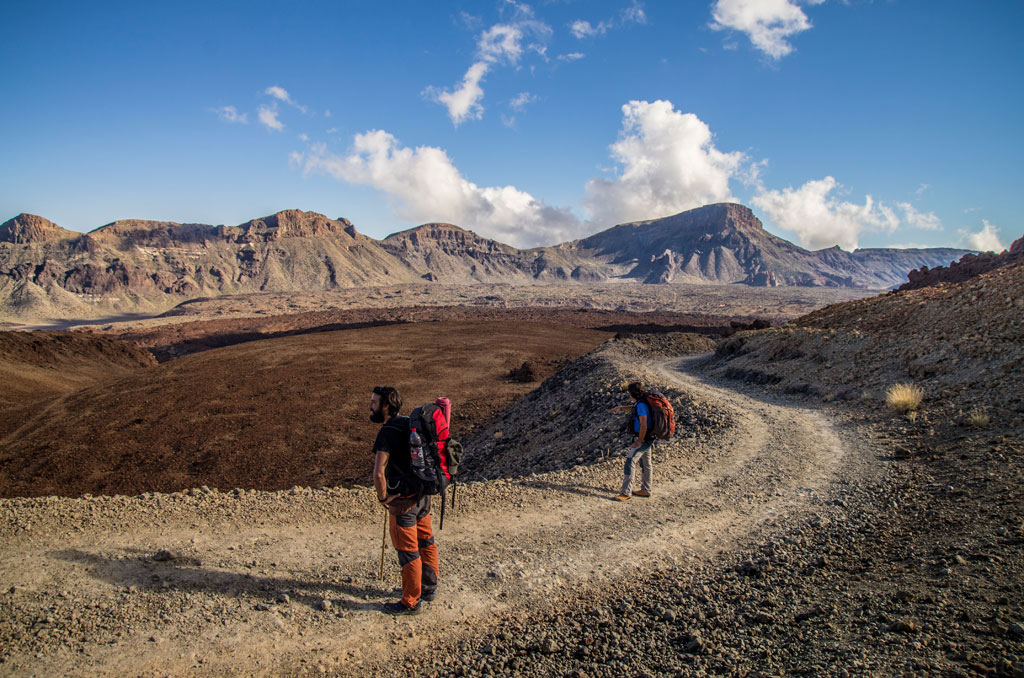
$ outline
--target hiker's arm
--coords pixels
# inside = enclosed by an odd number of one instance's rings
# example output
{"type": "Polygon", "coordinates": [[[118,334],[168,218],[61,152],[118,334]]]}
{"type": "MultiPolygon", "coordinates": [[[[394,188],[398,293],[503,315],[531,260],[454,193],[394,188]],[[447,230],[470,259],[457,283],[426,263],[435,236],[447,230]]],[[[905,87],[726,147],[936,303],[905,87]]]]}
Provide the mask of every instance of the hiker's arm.
{"type": "Polygon", "coordinates": [[[639,448],[644,442],[647,431],[647,415],[639,415],[640,428],[637,434],[637,441],[631,446],[635,449],[639,448]]]}
{"type": "Polygon", "coordinates": [[[374,485],[378,499],[386,504],[387,494],[387,485],[385,475],[385,471],[389,457],[389,453],[384,451],[376,451],[373,477],[374,485]]]}
{"type": "Polygon", "coordinates": [[[616,406],[609,409],[609,413],[619,413],[627,411],[631,409],[633,405],[624,405],[620,406],[616,406]]]}

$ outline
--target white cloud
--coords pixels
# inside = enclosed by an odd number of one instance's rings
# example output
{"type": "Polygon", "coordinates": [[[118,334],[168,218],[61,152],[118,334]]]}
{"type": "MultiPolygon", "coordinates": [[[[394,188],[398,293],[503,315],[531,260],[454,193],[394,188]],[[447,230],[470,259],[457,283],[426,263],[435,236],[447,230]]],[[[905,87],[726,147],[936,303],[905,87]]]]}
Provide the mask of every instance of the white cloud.
{"type": "Polygon", "coordinates": [[[325,109],[324,113],[324,117],[327,118],[333,117],[332,116],[332,111],[329,109],[325,109]]]}
{"type": "Polygon", "coordinates": [[[503,62],[511,64],[517,63],[522,55],[522,49],[523,31],[517,26],[502,24],[497,24],[483,32],[479,38],[477,47],[479,58],[486,62],[503,62]]]}
{"type": "Polygon", "coordinates": [[[592,26],[589,21],[581,20],[576,20],[570,26],[570,31],[573,36],[578,39],[582,39],[599,35],[605,35],[611,26],[607,23],[602,21],[596,26],[592,26]]]}
{"type": "MultiPolygon", "coordinates": [[[[604,35],[616,27],[617,22],[612,19],[599,21],[595,26],[586,20],[577,20],[569,24],[569,31],[576,39],[582,39],[604,35]]],[[[647,18],[642,4],[635,0],[633,4],[620,12],[620,21],[622,25],[630,23],[646,24],[647,18]]]]}
{"type": "Polygon", "coordinates": [[[902,202],[896,204],[903,212],[903,220],[909,225],[924,230],[942,230],[941,220],[933,212],[924,213],[920,212],[909,203],[902,202]]]}
{"type": "Polygon", "coordinates": [[[304,113],[308,112],[306,107],[297,103],[289,94],[285,89],[276,85],[267,88],[263,93],[273,97],[285,103],[294,107],[304,113]]]}
{"type": "Polygon", "coordinates": [[[1006,247],[998,237],[999,229],[987,220],[983,220],[983,227],[981,231],[972,233],[964,229],[959,231],[962,238],[966,238],[967,246],[971,249],[986,252],[1002,252],[1006,247]]]}
{"type": "Polygon", "coordinates": [[[303,133],[301,134],[300,134],[298,138],[302,141],[304,142],[308,142],[309,138],[307,134],[303,133]]]}
{"type": "Polygon", "coordinates": [[[573,62],[584,58],[585,54],[577,52],[560,55],[556,58],[560,61],[569,62],[573,62]]]}
{"type": "Polygon", "coordinates": [[[352,151],[344,156],[329,153],[323,144],[314,145],[305,157],[304,168],[305,172],[323,172],[348,183],[370,186],[385,193],[399,217],[412,222],[446,221],[474,230],[482,235],[519,247],[551,244],[578,237],[581,233],[581,224],[568,209],[549,206],[531,195],[512,186],[481,187],[463,177],[444,150],[434,147],[403,147],[393,135],[380,129],[355,136],[352,151]]]}
{"type": "Polygon", "coordinates": [[[929,184],[925,183],[921,183],[915,191],[915,195],[919,198],[927,191],[931,188],[929,184]]]}
{"type": "Polygon", "coordinates": [[[487,62],[476,62],[467,71],[459,88],[453,91],[442,90],[432,87],[428,87],[424,94],[430,98],[442,104],[447,108],[450,119],[456,126],[469,119],[480,119],[483,114],[483,106],[479,103],[484,94],[480,83],[490,68],[487,62]]]}
{"type": "Polygon", "coordinates": [[[761,209],[780,227],[796,233],[801,245],[812,250],[838,245],[844,249],[851,251],[857,248],[860,235],[866,231],[894,231],[901,223],[892,209],[880,204],[876,205],[871,196],[866,196],[863,205],[842,201],[829,195],[840,185],[833,177],[827,175],[825,179],[807,182],[797,190],[790,187],[783,190],[762,191],[751,200],[755,206],[761,209]]]}
{"type": "Polygon", "coordinates": [[[248,121],[246,113],[238,113],[237,109],[233,106],[223,106],[223,107],[212,109],[213,111],[217,113],[221,120],[228,122],[235,123],[246,124],[248,121]]]}
{"type": "Polygon", "coordinates": [[[271,130],[280,131],[284,129],[284,124],[277,119],[278,113],[276,108],[271,107],[264,105],[258,107],[257,117],[259,122],[271,130]]]}
{"type": "Polygon", "coordinates": [[[511,108],[517,111],[521,111],[528,105],[537,101],[538,97],[528,92],[522,92],[512,99],[509,104],[511,108]]]}
{"type": "Polygon", "coordinates": [[[452,121],[456,126],[467,120],[482,118],[484,109],[481,102],[485,94],[481,85],[485,75],[496,65],[518,66],[525,51],[532,51],[546,59],[546,42],[552,34],[551,28],[544,23],[534,20],[530,6],[506,0],[505,5],[513,8],[516,18],[515,22],[496,24],[480,33],[477,40],[477,59],[467,70],[459,86],[452,90],[429,86],[423,92],[424,96],[445,106],[452,121]]]}
{"type": "Polygon", "coordinates": [[[623,128],[617,142],[611,146],[612,156],[621,167],[614,179],[596,178],[588,182],[583,202],[597,224],[603,227],[625,222],[666,216],[710,203],[734,200],[729,187],[729,180],[741,171],[746,158],[741,152],[725,153],[715,148],[710,128],[694,114],[675,111],[671,102],[658,100],[654,102],[632,101],[623,107],[623,128]]]}
{"type": "Polygon", "coordinates": [[[622,10],[621,14],[623,21],[629,23],[629,22],[641,24],[646,24],[647,18],[642,3],[634,0],[633,4],[629,7],[622,10]]]}
{"type": "MultiPolygon", "coordinates": [[[[794,50],[788,39],[792,36],[811,28],[811,24],[800,5],[801,0],[716,0],[712,8],[712,16],[714,20],[709,26],[715,30],[733,29],[745,33],[755,47],[776,61],[794,50]]],[[[803,0],[803,4],[812,5],[821,4],[825,0],[803,0]]]]}

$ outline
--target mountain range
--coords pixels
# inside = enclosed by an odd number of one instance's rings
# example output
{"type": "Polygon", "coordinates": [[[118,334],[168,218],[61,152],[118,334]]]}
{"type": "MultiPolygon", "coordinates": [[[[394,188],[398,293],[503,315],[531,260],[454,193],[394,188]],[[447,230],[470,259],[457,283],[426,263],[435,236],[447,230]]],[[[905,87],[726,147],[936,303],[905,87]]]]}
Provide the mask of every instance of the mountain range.
{"type": "Polygon", "coordinates": [[[349,220],[290,209],[233,226],[134,220],[118,220],[84,234],[68,230],[41,217],[23,213],[0,225],[0,313],[15,318],[87,318],[108,313],[159,312],[190,298],[265,292],[310,291],[412,282],[525,284],[545,282],[737,283],[752,286],[796,285],[883,289],[906,283],[909,270],[949,264],[970,251],[957,249],[860,249],[851,253],[837,247],[811,252],[765,231],[754,213],[743,205],[720,202],[664,218],[618,225],[584,239],[522,251],[451,224],[429,223],[377,240],[359,233],[349,220]]]}

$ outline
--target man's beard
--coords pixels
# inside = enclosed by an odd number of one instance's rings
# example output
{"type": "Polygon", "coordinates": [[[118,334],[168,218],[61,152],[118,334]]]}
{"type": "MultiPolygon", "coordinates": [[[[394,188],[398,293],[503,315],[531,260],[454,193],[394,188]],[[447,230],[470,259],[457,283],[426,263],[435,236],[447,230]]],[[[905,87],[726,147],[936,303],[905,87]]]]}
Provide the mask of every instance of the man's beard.
{"type": "Polygon", "coordinates": [[[379,409],[381,410],[376,410],[370,413],[369,417],[372,423],[384,423],[386,419],[383,409],[379,409]]]}

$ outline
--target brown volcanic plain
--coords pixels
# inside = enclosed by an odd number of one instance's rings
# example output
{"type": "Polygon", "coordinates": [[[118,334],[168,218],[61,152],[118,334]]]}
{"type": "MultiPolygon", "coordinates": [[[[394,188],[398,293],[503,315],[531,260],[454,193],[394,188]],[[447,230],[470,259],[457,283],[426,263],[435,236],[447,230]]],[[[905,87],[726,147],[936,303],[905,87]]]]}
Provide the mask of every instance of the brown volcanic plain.
{"type": "MultiPolygon", "coordinates": [[[[412,323],[278,337],[212,350],[155,366],[141,367],[151,358],[128,342],[73,333],[73,339],[101,357],[79,365],[82,380],[66,377],[65,393],[57,386],[32,398],[11,389],[39,367],[16,355],[3,354],[4,384],[0,398],[0,496],[131,494],[199,487],[272,489],[343,484],[368,480],[369,451],[376,428],[367,418],[369,391],[378,384],[399,384],[410,406],[442,394],[454,399],[453,427],[461,436],[537,386],[505,380],[506,373],[530,361],[539,380],[547,377],[562,362],[586,353],[613,333],[557,324],[505,321],[492,322],[466,321],[412,323]],[[130,357],[131,369],[102,357],[114,347],[130,357]]],[[[17,335],[53,344],[63,335],[39,333],[17,335]]]]}

